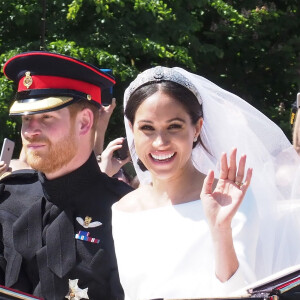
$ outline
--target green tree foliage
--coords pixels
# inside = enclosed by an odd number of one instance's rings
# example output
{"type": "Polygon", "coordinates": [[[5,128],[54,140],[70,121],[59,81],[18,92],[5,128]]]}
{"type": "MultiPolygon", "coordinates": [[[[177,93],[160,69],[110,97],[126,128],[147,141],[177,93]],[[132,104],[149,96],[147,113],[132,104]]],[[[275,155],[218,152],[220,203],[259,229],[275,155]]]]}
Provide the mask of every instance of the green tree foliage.
{"type": "MultiPolygon", "coordinates": [[[[23,0],[2,1],[0,3],[0,61],[1,67],[12,56],[21,52],[43,49],[68,55],[81,59],[103,68],[112,68],[117,81],[114,93],[117,98],[118,106],[113,115],[107,134],[108,140],[124,135],[122,111],[122,97],[124,90],[129,83],[140,71],[154,65],[180,66],[206,77],[224,88],[237,94],[259,109],[278,124],[290,138],[289,110],[299,88],[299,63],[300,37],[298,31],[300,27],[299,5],[297,0],[264,1],[260,0],[232,1],[182,0],[46,0],[46,21],[45,44],[41,44],[43,5],[43,1],[23,0]],[[281,102],[285,105],[286,111],[278,110],[281,102]]],[[[16,149],[20,148],[20,121],[8,117],[8,109],[13,98],[14,86],[1,73],[0,81],[0,142],[6,136],[18,141],[16,149]]]]}

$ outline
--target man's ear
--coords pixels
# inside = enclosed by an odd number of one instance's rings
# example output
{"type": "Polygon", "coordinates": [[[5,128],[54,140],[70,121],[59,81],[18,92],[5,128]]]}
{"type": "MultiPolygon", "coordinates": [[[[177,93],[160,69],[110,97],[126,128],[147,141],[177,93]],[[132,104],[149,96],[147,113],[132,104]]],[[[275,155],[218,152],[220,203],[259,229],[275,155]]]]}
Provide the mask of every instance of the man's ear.
{"type": "Polygon", "coordinates": [[[91,129],[93,125],[94,117],[94,115],[91,109],[87,108],[84,108],[83,110],[78,113],[79,127],[79,135],[84,135],[88,133],[91,129]]]}

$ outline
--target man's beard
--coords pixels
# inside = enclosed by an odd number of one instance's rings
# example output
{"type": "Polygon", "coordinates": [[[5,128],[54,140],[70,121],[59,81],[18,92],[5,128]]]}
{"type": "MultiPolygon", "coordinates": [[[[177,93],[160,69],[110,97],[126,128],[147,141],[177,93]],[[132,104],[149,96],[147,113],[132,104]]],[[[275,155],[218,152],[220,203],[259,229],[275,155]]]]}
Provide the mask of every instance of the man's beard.
{"type": "Polygon", "coordinates": [[[74,132],[74,128],[72,126],[69,134],[53,144],[47,137],[42,137],[26,138],[24,141],[32,143],[44,143],[48,149],[46,153],[43,151],[27,150],[26,143],[24,149],[25,149],[26,159],[27,163],[34,169],[42,172],[46,174],[49,174],[57,171],[69,163],[74,157],[77,151],[77,145],[74,132]]]}

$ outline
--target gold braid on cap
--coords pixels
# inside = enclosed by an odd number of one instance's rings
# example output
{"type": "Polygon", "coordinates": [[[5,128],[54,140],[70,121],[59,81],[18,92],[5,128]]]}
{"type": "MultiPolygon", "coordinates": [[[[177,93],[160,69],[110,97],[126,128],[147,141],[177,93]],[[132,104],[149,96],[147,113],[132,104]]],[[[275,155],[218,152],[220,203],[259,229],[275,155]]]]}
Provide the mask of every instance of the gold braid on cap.
{"type": "Polygon", "coordinates": [[[202,100],[197,89],[194,84],[183,75],[177,71],[173,68],[170,68],[159,66],[152,68],[140,73],[134,81],[132,81],[127,90],[127,101],[135,90],[144,85],[148,83],[158,83],[164,81],[169,81],[174,82],[181,85],[191,91],[202,105],[202,100]]]}

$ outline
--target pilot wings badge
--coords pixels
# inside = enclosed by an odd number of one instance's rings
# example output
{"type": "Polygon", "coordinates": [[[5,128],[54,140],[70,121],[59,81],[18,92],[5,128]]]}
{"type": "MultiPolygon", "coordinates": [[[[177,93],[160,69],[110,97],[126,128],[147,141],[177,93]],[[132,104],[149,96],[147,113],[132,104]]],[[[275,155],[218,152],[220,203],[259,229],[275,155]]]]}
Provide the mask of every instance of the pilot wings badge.
{"type": "Polygon", "coordinates": [[[96,221],[92,222],[92,217],[88,216],[86,216],[84,220],[80,217],[76,217],[77,222],[82,226],[85,228],[89,228],[98,227],[98,226],[102,225],[102,223],[98,221],[96,221]]]}

